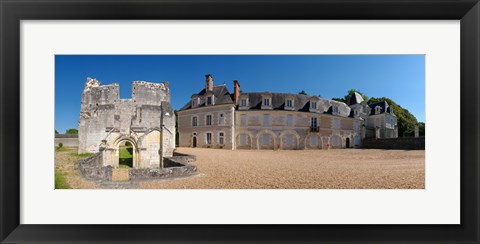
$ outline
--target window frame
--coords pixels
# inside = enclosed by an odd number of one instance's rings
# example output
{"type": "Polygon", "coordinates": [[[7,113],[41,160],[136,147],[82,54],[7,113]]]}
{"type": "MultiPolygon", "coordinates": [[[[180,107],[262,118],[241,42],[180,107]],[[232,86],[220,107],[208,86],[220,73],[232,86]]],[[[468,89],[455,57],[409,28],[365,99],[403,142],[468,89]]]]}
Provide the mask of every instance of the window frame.
{"type": "Polygon", "coordinates": [[[213,124],[213,116],[212,114],[209,114],[205,115],[205,125],[208,126],[212,126],[213,124]],[[210,121],[209,119],[210,116],[210,121]]]}

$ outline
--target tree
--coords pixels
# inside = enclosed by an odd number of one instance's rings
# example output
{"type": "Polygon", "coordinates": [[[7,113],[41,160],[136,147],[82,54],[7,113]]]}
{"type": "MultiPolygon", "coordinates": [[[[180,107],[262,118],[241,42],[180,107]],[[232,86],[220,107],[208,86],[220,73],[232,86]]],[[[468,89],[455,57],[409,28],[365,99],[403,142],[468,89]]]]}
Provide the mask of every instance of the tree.
{"type": "Polygon", "coordinates": [[[303,90],[302,90],[297,94],[305,95],[309,95],[303,90]]]}
{"type": "Polygon", "coordinates": [[[349,97],[348,96],[352,95],[356,92],[361,95],[364,101],[368,101],[369,99],[369,97],[365,95],[365,94],[358,90],[354,89],[350,89],[349,91],[348,89],[347,95],[344,96],[345,100],[349,97]]]}
{"type": "Polygon", "coordinates": [[[419,132],[424,135],[425,127],[425,123],[419,123],[414,115],[410,113],[407,109],[403,108],[392,100],[388,98],[384,97],[378,98],[373,98],[373,97],[368,100],[368,104],[374,103],[382,101],[386,101],[389,105],[393,106],[393,110],[395,115],[397,116],[398,132],[399,137],[408,136],[414,136],[415,125],[419,125],[419,132]]]}
{"type": "Polygon", "coordinates": [[[343,98],[333,98],[331,99],[335,101],[344,102],[345,104],[346,100],[343,98]]]}
{"type": "Polygon", "coordinates": [[[419,129],[419,136],[425,136],[425,124],[424,122],[420,122],[418,123],[419,129]]]}
{"type": "Polygon", "coordinates": [[[74,128],[71,128],[66,130],[66,134],[78,134],[78,130],[74,128]]]}
{"type": "Polygon", "coordinates": [[[59,133],[55,128],[55,134],[59,134],[59,133]]]}
{"type": "Polygon", "coordinates": [[[346,95],[342,98],[332,98],[332,100],[333,100],[346,103],[349,97],[350,96],[354,94],[355,92],[359,93],[362,97],[364,101],[368,101],[369,97],[364,94],[360,91],[355,89],[352,89],[348,90],[346,95]]]}

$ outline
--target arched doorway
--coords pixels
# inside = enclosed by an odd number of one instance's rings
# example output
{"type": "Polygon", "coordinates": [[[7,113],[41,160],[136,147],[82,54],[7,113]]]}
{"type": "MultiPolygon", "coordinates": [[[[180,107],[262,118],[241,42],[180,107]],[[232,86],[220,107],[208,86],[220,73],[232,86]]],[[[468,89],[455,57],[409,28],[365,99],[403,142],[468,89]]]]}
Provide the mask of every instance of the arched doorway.
{"type": "Polygon", "coordinates": [[[119,151],[118,164],[119,168],[133,168],[133,167],[134,148],[131,142],[127,141],[121,141],[119,145],[119,151]]]}
{"type": "Polygon", "coordinates": [[[350,140],[347,136],[346,141],[346,148],[350,148],[350,140]]]}
{"type": "Polygon", "coordinates": [[[193,148],[197,147],[197,137],[195,136],[193,136],[192,141],[192,146],[193,148]]]}

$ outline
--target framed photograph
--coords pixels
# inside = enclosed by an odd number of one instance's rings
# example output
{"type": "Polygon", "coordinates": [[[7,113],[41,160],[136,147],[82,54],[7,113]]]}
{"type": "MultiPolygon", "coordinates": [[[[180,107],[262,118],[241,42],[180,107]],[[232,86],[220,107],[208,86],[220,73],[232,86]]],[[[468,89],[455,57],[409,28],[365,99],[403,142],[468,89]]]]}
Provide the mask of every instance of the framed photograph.
{"type": "Polygon", "coordinates": [[[1,243],[94,243],[98,242],[149,243],[272,242],[317,243],[479,243],[479,196],[478,127],[480,6],[477,1],[321,1],[131,1],[17,1],[1,0],[0,164],[1,184],[1,243]]]}

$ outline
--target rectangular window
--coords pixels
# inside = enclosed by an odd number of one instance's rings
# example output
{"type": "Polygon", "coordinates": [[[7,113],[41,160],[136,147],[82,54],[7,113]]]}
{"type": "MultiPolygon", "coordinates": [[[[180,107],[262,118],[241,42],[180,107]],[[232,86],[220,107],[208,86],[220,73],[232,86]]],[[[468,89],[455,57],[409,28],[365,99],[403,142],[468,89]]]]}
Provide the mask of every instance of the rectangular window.
{"type": "Polygon", "coordinates": [[[206,133],[206,144],[210,145],[211,143],[212,145],[212,133],[206,133]]]}
{"type": "Polygon", "coordinates": [[[221,113],[219,119],[219,123],[220,125],[224,125],[225,123],[225,118],[223,113],[221,113]]]}
{"type": "Polygon", "coordinates": [[[221,132],[219,134],[219,144],[223,145],[224,143],[224,134],[225,133],[221,132]]]}
{"type": "Polygon", "coordinates": [[[311,120],[311,126],[312,128],[316,128],[318,126],[317,122],[317,118],[316,117],[312,117],[311,120]]]}
{"type": "Polygon", "coordinates": [[[247,106],[247,100],[245,99],[241,99],[240,104],[240,106],[245,107],[247,106]]]}
{"type": "Polygon", "coordinates": [[[287,126],[293,126],[293,115],[287,115],[287,126]]]}
{"type": "Polygon", "coordinates": [[[198,124],[198,119],[195,115],[195,117],[192,117],[192,126],[197,126],[198,124]]]}
{"type": "Polygon", "coordinates": [[[270,99],[269,98],[265,98],[264,100],[263,98],[263,106],[270,106],[270,99]]]}
{"type": "Polygon", "coordinates": [[[246,134],[240,134],[240,145],[246,145],[247,143],[246,144],[247,138],[246,134]]]}
{"type": "Polygon", "coordinates": [[[293,106],[293,100],[289,99],[286,101],[286,107],[292,108],[293,106]]]}
{"type": "Polygon", "coordinates": [[[242,126],[246,126],[247,124],[247,118],[246,114],[241,114],[240,117],[240,125],[242,126]]]}
{"type": "Polygon", "coordinates": [[[207,105],[211,105],[212,103],[212,98],[210,95],[207,99],[207,105]]]}
{"type": "Polygon", "coordinates": [[[206,118],[206,125],[212,125],[212,115],[207,115],[206,118]]]}
{"type": "Polygon", "coordinates": [[[263,117],[263,126],[270,126],[270,115],[268,114],[264,114],[263,117]]]}
{"type": "Polygon", "coordinates": [[[265,145],[269,145],[270,143],[270,135],[266,134],[264,134],[262,138],[262,144],[265,145]]]}
{"type": "Polygon", "coordinates": [[[315,102],[311,102],[311,108],[313,109],[317,109],[317,103],[315,102]]]}

